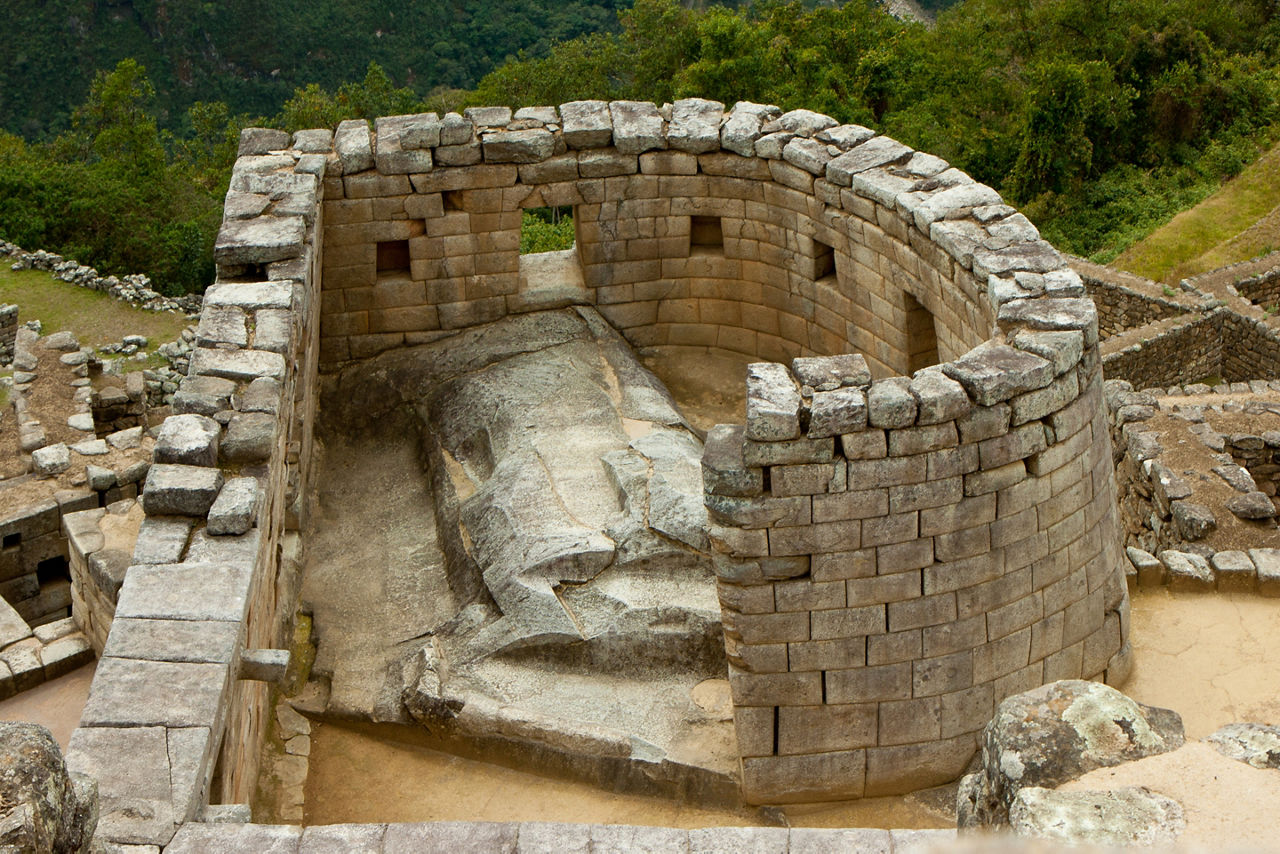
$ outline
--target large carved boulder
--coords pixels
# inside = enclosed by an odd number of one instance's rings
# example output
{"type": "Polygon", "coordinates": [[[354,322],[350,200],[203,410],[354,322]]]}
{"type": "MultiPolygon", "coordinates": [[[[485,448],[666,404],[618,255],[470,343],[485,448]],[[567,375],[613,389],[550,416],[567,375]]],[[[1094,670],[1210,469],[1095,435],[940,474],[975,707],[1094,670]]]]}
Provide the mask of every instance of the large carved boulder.
{"type": "Polygon", "coordinates": [[[50,732],[42,725],[20,722],[0,722],[0,851],[51,852],[58,854],[87,851],[97,824],[98,814],[96,782],[83,775],[68,773],[61,751],[50,732]]]}
{"type": "Polygon", "coordinates": [[[962,828],[990,827],[1009,824],[1010,809],[1020,790],[1031,787],[1052,788],[1098,768],[1111,766],[1176,749],[1186,741],[1180,716],[1173,711],[1146,706],[1101,683],[1071,680],[1052,683],[1003,700],[984,732],[980,770],[963,778],[957,797],[958,824],[962,828]]]}

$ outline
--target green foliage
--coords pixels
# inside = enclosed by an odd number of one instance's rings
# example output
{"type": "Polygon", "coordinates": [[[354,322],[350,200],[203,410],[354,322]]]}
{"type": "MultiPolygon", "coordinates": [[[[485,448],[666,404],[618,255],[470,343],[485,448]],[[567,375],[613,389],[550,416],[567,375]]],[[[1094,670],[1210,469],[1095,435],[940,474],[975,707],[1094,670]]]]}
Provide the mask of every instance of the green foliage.
{"type": "Polygon", "coordinates": [[[572,216],[554,214],[555,209],[542,208],[522,211],[520,254],[530,254],[571,249],[575,243],[575,230],[572,216]]]}
{"type": "Polygon", "coordinates": [[[322,127],[334,127],[343,120],[361,118],[371,120],[381,116],[400,115],[427,110],[426,106],[413,90],[405,87],[397,88],[382,67],[375,62],[371,62],[362,81],[344,83],[332,94],[314,83],[296,91],[283,107],[273,124],[291,131],[322,127]]]}
{"type": "MultiPolygon", "coordinates": [[[[169,155],[149,104],[153,91],[142,67],[127,59],[114,72],[97,77],[88,100],[76,111],[74,128],[46,145],[31,145],[9,134],[0,134],[0,235],[25,247],[49,249],[98,268],[103,274],[149,273],[160,290],[172,294],[201,290],[213,277],[212,247],[221,219],[221,197],[225,190],[228,150],[205,146],[204,159],[197,163],[169,155]]],[[[211,129],[223,118],[221,111],[212,110],[211,129]]],[[[192,150],[202,147],[193,140],[192,150]]]]}

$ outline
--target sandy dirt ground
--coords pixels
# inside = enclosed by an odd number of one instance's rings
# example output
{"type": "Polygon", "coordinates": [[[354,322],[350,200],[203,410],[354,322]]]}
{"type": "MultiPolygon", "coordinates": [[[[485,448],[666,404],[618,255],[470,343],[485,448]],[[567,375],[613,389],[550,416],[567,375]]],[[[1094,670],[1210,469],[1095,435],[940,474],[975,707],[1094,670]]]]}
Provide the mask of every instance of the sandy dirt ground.
{"type": "Polygon", "coordinates": [[[51,682],[47,682],[37,687],[0,702],[0,720],[15,721],[32,721],[48,727],[62,748],[66,750],[72,732],[77,725],[87,699],[90,686],[97,663],[85,665],[51,682]]]}

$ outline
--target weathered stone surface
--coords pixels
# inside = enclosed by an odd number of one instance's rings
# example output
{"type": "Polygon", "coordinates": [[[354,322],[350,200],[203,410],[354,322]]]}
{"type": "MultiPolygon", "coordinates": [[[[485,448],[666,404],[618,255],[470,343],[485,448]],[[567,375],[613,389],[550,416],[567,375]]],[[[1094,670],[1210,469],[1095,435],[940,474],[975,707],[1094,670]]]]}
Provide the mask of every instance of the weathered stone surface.
{"type": "Polygon", "coordinates": [[[388,825],[383,845],[385,851],[447,851],[459,854],[516,854],[519,824],[511,823],[483,822],[432,822],[419,824],[401,823],[388,825]]]}
{"type": "Polygon", "coordinates": [[[80,774],[69,774],[61,752],[51,733],[45,728],[34,723],[0,722],[0,807],[5,810],[0,816],[0,848],[17,852],[66,852],[87,851],[97,826],[98,810],[96,786],[92,780],[80,774]]]}
{"type": "Polygon", "coordinates": [[[338,825],[319,825],[304,827],[299,847],[298,854],[384,854],[383,839],[387,829],[386,825],[378,824],[342,824],[338,825]]]}
{"type": "Polygon", "coordinates": [[[755,141],[761,137],[763,124],[779,116],[781,112],[777,107],[742,101],[736,103],[721,129],[721,144],[724,149],[746,157],[755,157],[755,141]]]}
{"type": "Polygon", "coordinates": [[[987,406],[1006,400],[1018,394],[1044,387],[1054,378],[1053,363],[1036,355],[994,342],[985,342],[958,359],[943,366],[944,373],[962,384],[976,403],[987,406]]]}
{"type": "Polygon", "coordinates": [[[237,155],[240,157],[258,155],[264,155],[271,151],[276,151],[289,148],[290,140],[288,133],[282,130],[267,128],[243,128],[240,133],[237,155]]]}
{"type": "Polygon", "coordinates": [[[833,159],[826,166],[825,174],[828,181],[839,186],[848,187],[852,185],[854,175],[880,166],[884,166],[907,158],[914,152],[909,147],[887,137],[874,137],[833,159]]]}
{"type": "Polygon", "coordinates": [[[249,530],[254,525],[259,497],[258,479],[250,477],[238,477],[226,481],[209,512],[206,530],[210,535],[240,535],[249,530]]]}
{"type": "Polygon", "coordinates": [[[720,147],[720,128],[724,113],[724,103],[698,98],[679,99],[673,104],[671,124],[666,138],[671,148],[696,154],[714,151],[720,147]]]}
{"type": "Polygon", "coordinates": [[[176,563],[181,561],[194,520],[188,517],[165,517],[148,515],[142,522],[136,542],[133,558],[134,563],[143,564],[155,564],[176,563]]]}
{"type": "Polygon", "coordinates": [[[1006,824],[1018,790],[1030,787],[1054,787],[1092,770],[1175,749],[1185,743],[1181,719],[1175,712],[1141,705],[1112,688],[1093,682],[1073,680],[1052,683],[1003,700],[982,735],[981,769],[964,779],[957,797],[958,823],[963,828],[1006,824]]]}
{"type": "Polygon", "coordinates": [[[238,413],[232,417],[227,426],[226,432],[222,439],[220,451],[222,459],[230,463],[244,463],[259,462],[268,459],[275,447],[276,433],[276,417],[268,413],[238,413]]]}
{"type": "Polygon", "coordinates": [[[228,668],[216,663],[181,663],[105,658],[100,661],[81,719],[81,726],[148,726],[187,727],[206,726],[221,718],[220,700],[227,681],[228,668]]]}
{"type": "Polygon", "coordinates": [[[1181,537],[1189,541],[1200,540],[1218,527],[1213,512],[1202,504],[1186,500],[1175,500],[1170,505],[1174,522],[1181,537]]]}
{"type": "Polygon", "coordinates": [[[250,220],[227,220],[222,224],[214,249],[215,260],[220,264],[231,265],[260,264],[298,257],[302,252],[305,233],[305,223],[301,216],[285,217],[260,217],[250,220]]]}
{"type": "Polygon", "coordinates": [[[497,163],[535,163],[546,159],[554,153],[555,145],[555,137],[543,127],[524,130],[485,133],[482,137],[484,159],[488,162],[497,163]]]}
{"type": "Polygon", "coordinates": [[[867,425],[867,403],[865,395],[861,388],[839,388],[829,391],[815,392],[810,403],[810,419],[807,436],[811,438],[819,438],[855,432],[865,429],[867,425]]]}
{"type": "Polygon", "coordinates": [[[371,169],[374,165],[374,158],[372,140],[368,123],[362,120],[346,120],[339,123],[334,139],[334,146],[344,173],[351,174],[371,169]]]}
{"type": "Polygon", "coordinates": [[[284,357],[277,353],[254,350],[231,351],[218,349],[197,348],[192,353],[191,370],[193,374],[202,374],[221,378],[237,380],[250,380],[260,377],[284,379],[286,365],[284,357]]]}
{"type": "Polygon", "coordinates": [[[1261,520],[1273,518],[1276,514],[1274,505],[1269,497],[1261,491],[1253,491],[1244,494],[1231,497],[1225,503],[1226,508],[1235,515],[1240,518],[1248,520],[1261,520]]]}
{"type": "Polygon", "coordinates": [[[245,680],[279,683],[284,680],[291,656],[290,651],[285,649],[257,649],[242,651],[239,660],[239,678],[245,680]]]}
{"type": "Polygon", "coordinates": [[[1246,763],[1254,767],[1280,770],[1280,727],[1255,723],[1233,723],[1223,726],[1205,739],[1224,755],[1232,759],[1246,763]]]}
{"type": "Polygon", "coordinates": [[[130,568],[120,594],[116,612],[116,618],[238,621],[243,619],[247,601],[250,564],[216,564],[196,561],[189,557],[185,563],[174,565],[138,565],[130,568]]]}
{"type": "Polygon", "coordinates": [[[791,366],[793,374],[802,386],[807,386],[818,391],[827,391],[846,386],[865,388],[871,384],[871,374],[865,358],[859,353],[825,357],[799,357],[792,360],[791,366]]]}
{"type": "Polygon", "coordinates": [[[717,425],[708,433],[702,457],[703,482],[706,493],[728,496],[745,497],[760,495],[763,490],[763,469],[746,467],[743,457],[744,426],[738,425],[717,425]]]}
{"type": "Polygon", "coordinates": [[[1280,597],[1280,550],[1268,548],[1261,549],[1249,549],[1248,553],[1256,568],[1257,574],[1257,590],[1261,595],[1271,597],[1280,597]]]}
{"type": "Polygon", "coordinates": [[[663,130],[663,120],[655,105],[651,102],[629,101],[614,101],[609,104],[610,115],[612,120],[613,142],[619,152],[625,154],[638,154],[648,150],[666,148],[667,144],[663,130]]]}
{"type": "Polygon", "coordinates": [[[1010,808],[1010,826],[1017,836],[1048,840],[1063,845],[1084,845],[1122,848],[1130,846],[1171,846],[1186,828],[1183,809],[1176,801],[1142,787],[1128,787],[1105,791],[1061,792],[1039,787],[1027,787],[1018,791],[1010,808]]]}
{"type": "Polygon", "coordinates": [[[157,464],[152,466],[148,474],[142,497],[143,505],[148,515],[205,516],[215,500],[223,482],[223,475],[219,469],[184,465],[157,464]]]}
{"type": "Polygon", "coordinates": [[[570,102],[560,106],[560,113],[562,121],[562,137],[567,146],[572,149],[588,149],[608,146],[612,140],[613,129],[609,105],[606,101],[587,100],[570,102]]]}
{"type": "Polygon", "coordinates": [[[820,176],[824,175],[826,164],[833,158],[825,144],[809,138],[800,137],[791,140],[782,148],[782,159],[791,164],[813,175],[820,176]]]}
{"type": "Polygon", "coordinates": [[[873,384],[867,392],[868,422],[872,427],[882,428],[905,427],[914,424],[917,414],[917,401],[910,391],[908,379],[901,377],[894,377],[873,384]]]}
{"type": "Polygon", "coordinates": [[[796,109],[785,113],[775,120],[780,129],[805,137],[811,137],[819,132],[836,126],[838,122],[829,116],[806,109],[796,109]]]}
{"type": "Polygon", "coordinates": [[[32,452],[32,469],[38,475],[44,477],[52,477],[65,471],[70,467],[71,459],[69,448],[63,442],[41,448],[32,452]]]}
{"type": "Polygon", "coordinates": [[[236,383],[232,380],[211,376],[187,376],[181,382],[178,390],[174,396],[173,407],[175,412],[182,414],[191,413],[207,416],[211,416],[221,411],[231,408],[230,399],[236,388],[236,383]]]}
{"type": "Polygon", "coordinates": [[[229,663],[233,660],[239,637],[239,624],[235,622],[204,620],[135,619],[122,617],[114,621],[103,651],[103,658],[132,659],[178,662],[220,662],[229,663]]]}
{"type": "Polygon", "coordinates": [[[293,137],[293,148],[299,152],[308,153],[325,153],[333,150],[333,130],[325,128],[311,129],[296,131],[293,137]]]}
{"type": "Polygon", "coordinates": [[[912,378],[909,388],[917,403],[917,423],[921,425],[938,424],[961,418],[969,413],[972,404],[962,385],[948,377],[940,370],[924,370],[919,372],[912,378]]]}
{"type": "Polygon", "coordinates": [[[512,112],[509,107],[495,106],[482,106],[478,107],[469,107],[463,110],[464,117],[468,119],[478,128],[494,128],[505,127],[512,122],[512,112]]]}
{"type": "Polygon", "coordinates": [[[760,362],[751,364],[748,369],[747,388],[746,438],[758,441],[779,441],[799,438],[801,396],[793,378],[784,366],[776,363],[760,362]]]}
{"type": "Polygon", "coordinates": [[[213,824],[197,822],[189,822],[180,827],[164,850],[176,854],[204,854],[215,851],[225,854],[294,854],[298,851],[303,829],[297,826],[250,824],[213,824]]]}
{"type": "Polygon", "coordinates": [[[155,462],[198,466],[217,466],[221,426],[211,418],[197,414],[172,415],[161,424],[154,451],[155,462]]]}

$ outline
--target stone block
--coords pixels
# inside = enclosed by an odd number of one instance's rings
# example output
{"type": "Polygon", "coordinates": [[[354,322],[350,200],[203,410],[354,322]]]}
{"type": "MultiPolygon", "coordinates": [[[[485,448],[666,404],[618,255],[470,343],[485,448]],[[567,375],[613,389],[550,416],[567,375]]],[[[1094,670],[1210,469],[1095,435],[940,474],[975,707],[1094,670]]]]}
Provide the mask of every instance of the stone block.
{"type": "Polygon", "coordinates": [[[228,671],[226,665],[209,663],[179,663],[105,658],[100,661],[81,719],[81,726],[136,727],[154,726],[183,727],[211,726],[221,719],[223,693],[227,687],[228,671]]]}
{"type": "Polygon", "coordinates": [[[148,474],[142,498],[144,508],[148,515],[204,516],[213,504],[223,483],[223,476],[221,470],[197,466],[162,464],[152,465],[148,474]]]}
{"type": "Polygon", "coordinates": [[[176,854],[203,854],[215,851],[225,854],[297,854],[303,829],[297,826],[252,824],[212,824],[197,822],[188,822],[180,827],[164,850],[176,854]]]}
{"type": "Polygon", "coordinates": [[[947,375],[961,383],[976,403],[982,406],[991,406],[1026,392],[1042,388],[1050,383],[1055,375],[1053,363],[1036,355],[994,342],[985,342],[954,361],[946,364],[943,369],[947,375]]]}
{"type": "Polygon", "coordinates": [[[746,438],[763,442],[794,440],[800,437],[800,419],[801,397],[795,381],[783,365],[763,362],[751,364],[748,368],[747,389],[746,438]]]}
{"type": "Polygon", "coordinates": [[[1257,579],[1257,572],[1253,562],[1246,551],[1227,550],[1215,553],[1211,558],[1217,589],[1226,591],[1235,590],[1251,591],[1256,589],[1257,579]]]}
{"type": "Polygon", "coordinates": [[[245,649],[239,656],[238,678],[242,680],[259,681],[279,684],[284,681],[291,657],[290,651],[286,649],[245,649]]]}
{"type": "Polygon", "coordinates": [[[1207,560],[1198,554],[1174,550],[1166,550],[1159,553],[1159,558],[1166,568],[1169,589],[1176,591],[1207,592],[1214,589],[1214,576],[1207,560]]]}
{"type": "Polygon", "coordinates": [[[671,122],[667,137],[668,144],[675,149],[695,154],[710,152],[720,148],[720,128],[724,113],[724,105],[717,101],[695,98],[678,99],[673,105],[671,122]]]}
{"type": "Polygon", "coordinates": [[[238,265],[261,264],[298,257],[302,254],[305,235],[305,224],[302,216],[268,217],[264,216],[249,220],[224,220],[213,249],[215,260],[219,265],[238,265]]]}
{"type": "Polygon", "coordinates": [[[137,564],[166,564],[181,562],[194,521],[188,517],[169,517],[147,516],[142,522],[135,545],[133,562],[137,564]]]}
{"type": "Polygon", "coordinates": [[[234,658],[239,640],[240,624],[227,621],[197,620],[143,619],[120,617],[112,621],[111,630],[102,653],[104,658],[137,659],[157,661],[230,664],[234,658]]]}
{"type": "Polygon", "coordinates": [[[650,149],[661,149],[667,147],[662,118],[655,105],[650,102],[630,101],[614,101],[609,103],[609,111],[612,122],[613,144],[621,154],[639,154],[650,149]]]}
{"type": "Polygon", "coordinates": [[[1280,596],[1280,549],[1248,549],[1249,556],[1255,565],[1257,573],[1257,589],[1260,594],[1267,597],[1275,597],[1280,596]]]}
{"type": "Polygon", "coordinates": [[[906,378],[894,377],[872,384],[867,393],[868,423],[875,428],[898,428],[913,425],[917,415],[917,401],[910,391],[910,384],[906,378]]]}
{"type": "Polygon", "coordinates": [[[249,477],[231,478],[225,482],[209,512],[206,530],[211,535],[240,535],[252,528],[255,522],[259,498],[259,486],[256,478],[249,477]]]}
{"type": "Polygon", "coordinates": [[[248,591],[252,573],[251,564],[233,565],[189,562],[177,565],[139,565],[130,568],[119,596],[115,618],[242,621],[248,605],[248,591]]]}
{"type": "Polygon", "coordinates": [[[784,706],[778,709],[778,755],[809,754],[849,750],[876,744],[877,720],[877,707],[875,703],[846,705],[784,706]]]}
{"type": "Polygon", "coordinates": [[[161,424],[154,449],[154,458],[157,463],[212,467],[217,465],[221,426],[211,418],[200,414],[181,414],[170,416],[161,424]]]}
{"type": "Polygon", "coordinates": [[[272,413],[238,413],[231,418],[221,442],[220,456],[225,462],[236,464],[261,462],[269,458],[275,448],[276,442],[277,419],[272,413]]]}
{"type": "MultiPolygon", "coordinates": [[[[854,750],[794,756],[749,758],[743,760],[743,795],[749,803],[780,803],[809,802],[817,799],[862,797],[865,783],[865,751],[854,750]]],[[[787,830],[780,828],[764,828],[738,829],[750,838],[726,839],[726,828],[690,831],[690,851],[721,851],[786,852],[787,830]],[[700,833],[719,842],[711,846],[694,841],[700,833]],[[775,848],[757,837],[768,837],[771,831],[777,842],[775,848]]]]}
{"type": "Polygon", "coordinates": [[[31,457],[32,469],[35,474],[41,477],[52,477],[60,474],[70,468],[71,462],[70,450],[63,442],[33,450],[31,457]]]}

